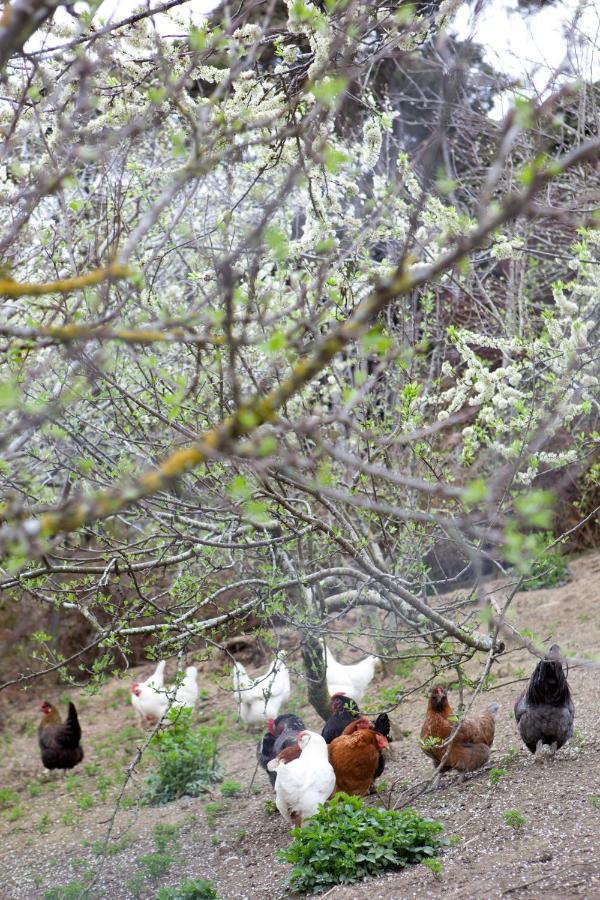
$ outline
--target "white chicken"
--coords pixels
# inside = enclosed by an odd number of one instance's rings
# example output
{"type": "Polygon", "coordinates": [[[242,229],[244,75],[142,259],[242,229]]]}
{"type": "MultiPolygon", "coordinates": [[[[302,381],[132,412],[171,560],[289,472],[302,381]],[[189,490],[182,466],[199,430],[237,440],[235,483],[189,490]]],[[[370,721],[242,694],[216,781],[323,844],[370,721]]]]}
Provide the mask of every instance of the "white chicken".
{"type": "Polygon", "coordinates": [[[267,766],[268,770],[277,772],[275,787],[277,808],[286,822],[301,826],[305,819],[309,818],[317,812],[319,804],[324,803],[332,794],[336,781],[335,773],[329,761],[327,744],[321,735],[311,731],[303,731],[298,736],[298,742],[301,752],[299,757],[287,763],[277,757],[269,762],[267,766]]]}
{"type": "Polygon", "coordinates": [[[153,674],[143,682],[137,682],[132,685],[131,701],[138,716],[138,722],[142,727],[154,724],[161,719],[168,706],[168,699],[164,687],[164,670],[166,664],[164,660],[159,662],[153,674]]]}
{"type": "Polygon", "coordinates": [[[138,715],[138,722],[142,727],[156,724],[168,710],[170,703],[172,708],[189,708],[194,709],[198,696],[197,669],[194,665],[186,668],[183,678],[177,689],[174,684],[169,687],[164,687],[164,675],[165,661],[161,661],[152,675],[145,682],[135,683],[132,687],[131,701],[138,715]]]}
{"type": "Polygon", "coordinates": [[[284,653],[280,651],[267,671],[253,679],[248,674],[245,668],[241,663],[234,661],[233,678],[233,686],[238,706],[239,718],[247,725],[261,725],[267,720],[276,718],[282,705],[289,699],[291,692],[289,672],[283,661],[284,653]]]}
{"type": "Polygon", "coordinates": [[[356,664],[346,665],[339,663],[333,656],[330,650],[326,646],[326,660],[327,664],[326,677],[329,694],[332,696],[338,693],[343,693],[360,703],[368,687],[374,676],[376,666],[379,662],[379,658],[372,655],[368,656],[356,664]]]}
{"type": "Polygon", "coordinates": [[[173,706],[194,709],[198,698],[199,692],[197,680],[198,669],[194,666],[189,666],[185,669],[185,673],[179,686],[177,687],[173,701],[173,706]]]}

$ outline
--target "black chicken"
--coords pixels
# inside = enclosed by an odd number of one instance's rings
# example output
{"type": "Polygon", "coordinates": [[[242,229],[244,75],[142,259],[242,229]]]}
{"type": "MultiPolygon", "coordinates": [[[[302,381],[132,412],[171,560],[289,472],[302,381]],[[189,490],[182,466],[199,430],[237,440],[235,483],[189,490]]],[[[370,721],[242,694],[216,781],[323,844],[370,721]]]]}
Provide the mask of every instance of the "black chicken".
{"type": "MultiPolygon", "coordinates": [[[[362,717],[356,701],[342,693],[333,694],[331,702],[332,714],[324,725],[321,734],[327,744],[341,735],[346,727],[352,722],[362,717]]],[[[381,734],[391,743],[392,739],[390,733],[391,725],[387,713],[380,713],[372,722],[373,730],[381,734]]],[[[385,753],[380,752],[378,766],[373,779],[379,778],[384,771],[385,763],[385,753]]]]}
{"type": "Polygon", "coordinates": [[[568,741],[572,734],[575,710],[570,691],[560,658],[560,647],[555,644],[550,649],[545,658],[538,663],[530,679],[529,684],[516,701],[514,708],[515,716],[520,735],[530,752],[537,754],[543,745],[549,746],[552,755],[568,741]]]}
{"type": "Polygon", "coordinates": [[[331,699],[331,705],[332,713],[323,727],[321,733],[327,744],[341,735],[345,728],[352,722],[362,716],[355,700],[342,693],[335,693],[331,699]]]}
{"type": "Polygon", "coordinates": [[[67,718],[63,724],[58,711],[50,702],[45,701],[39,706],[43,715],[38,728],[38,740],[41,753],[41,759],[44,767],[50,770],[57,769],[71,769],[82,761],[84,753],[80,743],[81,739],[81,732],[76,709],[73,703],[69,702],[67,718]]]}
{"type": "Polygon", "coordinates": [[[297,745],[298,734],[307,729],[304,723],[298,716],[291,714],[283,714],[274,719],[269,719],[267,723],[268,730],[263,737],[257,748],[257,756],[259,765],[266,771],[273,787],[276,780],[276,772],[267,769],[267,765],[284,748],[297,745]]]}

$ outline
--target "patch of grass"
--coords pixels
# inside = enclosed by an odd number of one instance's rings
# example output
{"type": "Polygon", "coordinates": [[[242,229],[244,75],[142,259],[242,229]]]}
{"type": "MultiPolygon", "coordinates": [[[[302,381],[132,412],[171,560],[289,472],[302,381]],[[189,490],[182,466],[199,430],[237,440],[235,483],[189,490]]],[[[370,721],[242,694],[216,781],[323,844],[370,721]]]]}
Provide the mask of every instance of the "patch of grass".
{"type": "Polygon", "coordinates": [[[88,777],[95,777],[99,775],[102,770],[100,765],[96,764],[84,764],[83,769],[85,773],[88,777]]]}
{"type": "Polygon", "coordinates": [[[203,879],[187,879],[179,884],[171,887],[163,887],[159,889],[156,900],[217,900],[217,892],[213,884],[209,880],[203,879]]]}
{"type": "Polygon", "coordinates": [[[264,812],[268,815],[273,815],[278,812],[277,807],[275,801],[269,798],[264,801],[263,808],[264,812]]]}
{"type": "Polygon", "coordinates": [[[83,811],[90,809],[94,804],[94,800],[91,794],[85,793],[76,799],[77,804],[79,808],[83,811]]]}
{"type": "Polygon", "coordinates": [[[293,843],[279,852],[280,858],[294,865],[288,881],[294,891],[319,891],[331,885],[358,881],[371,875],[378,875],[387,869],[398,869],[434,856],[445,842],[442,836],[443,827],[441,823],[421,817],[415,810],[386,810],[365,805],[360,798],[339,793],[301,828],[292,829],[293,843]]]}
{"type": "Polygon", "coordinates": [[[110,776],[102,775],[98,778],[96,786],[100,797],[101,802],[106,802],[107,794],[107,790],[112,784],[112,780],[110,776]]]}
{"type": "Polygon", "coordinates": [[[155,765],[154,771],[146,778],[146,789],[143,800],[146,805],[162,805],[183,796],[195,797],[207,791],[213,783],[221,779],[218,757],[218,738],[222,730],[220,726],[207,726],[193,727],[191,721],[191,710],[185,709],[169,713],[173,717],[171,726],[155,736],[150,745],[150,755],[155,765]]]}
{"type": "Polygon", "coordinates": [[[35,827],[37,832],[41,834],[45,833],[49,830],[50,824],[50,816],[46,811],[41,817],[35,827]]]}
{"type": "Polygon", "coordinates": [[[216,823],[217,817],[223,814],[227,809],[227,805],[218,801],[211,801],[205,804],[205,810],[209,827],[213,827],[216,823]]]}
{"type": "Polygon", "coordinates": [[[242,791],[243,787],[241,783],[237,781],[233,780],[224,780],[219,789],[221,794],[225,797],[233,797],[239,795],[242,791]]]}
{"type": "Polygon", "coordinates": [[[98,896],[97,892],[91,895],[88,889],[89,885],[89,881],[78,880],[73,880],[62,886],[56,886],[46,891],[43,896],[45,900],[80,900],[81,896],[85,894],[86,898],[93,896],[98,896]]]}
{"type": "Polygon", "coordinates": [[[526,824],[526,818],[517,810],[508,810],[502,813],[502,818],[506,825],[516,830],[522,827],[526,824]]]}
{"type": "Polygon", "coordinates": [[[60,819],[62,824],[68,826],[72,826],[76,824],[78,820],[76,815],[73,810],[67,809],[62,815],[60,819]]]}
{"type": "Polygon", "coordinates": [[[153,828],[153,836],[155,845],[160,852],[164,851],[176,845],[180,830],[180,826],[174,824],[160,823],[153,828]]]}
{"type": "Polygon", "coordinates": [[[0,808],[5,808],[10,807],[19,802],[19,794],[15,791],[9,788],[0,788],[0,808]]]}
{"type": "Polygon", "coordinates": [[[24,813],[23,807],[19,803],[8,810],[7,814],[7,818],[9,822],[15,821],[23,817],[24,813]]]}
{"type": "Polygon", "coordinates": [[[70,775],[66,777],[65,786],[67,793],[73,793],[77,789],[79,785],[79,778],[74,775],[70,775]]]}
{"type": "Polygon", "coordinates": [[[494,786],[504,777],[508,774],[505,768],[491,768],[489,775],[491,784],[494,786]]]}
{"type": "Polygon", "coordinates": [[[590,795],[588,798],[588,803],[592,808],[600,810],[600,795],[590,795]]]}
{"type": "Polygon", "coordinates": [[[145,879],[156,879],[168,873],[170,870],[175,860],[173,854],[156,851],[138,857],[138,862],[142,869],[143,873],[145,879]]]}
{"type": "Polygon", "coordinates": [[[36,782],[30,782],[27,784],[27,788],[30,798],[36,798],[42,794],[42,789],[41,785],[36,782]]]}
{"type": "Polygon", "coordinates": [[[571,744],[579,751],[583,750],[585,743],[585,737],[582,732],[578,729],[574,727],[573,732],[571,739],[571,744]]]}

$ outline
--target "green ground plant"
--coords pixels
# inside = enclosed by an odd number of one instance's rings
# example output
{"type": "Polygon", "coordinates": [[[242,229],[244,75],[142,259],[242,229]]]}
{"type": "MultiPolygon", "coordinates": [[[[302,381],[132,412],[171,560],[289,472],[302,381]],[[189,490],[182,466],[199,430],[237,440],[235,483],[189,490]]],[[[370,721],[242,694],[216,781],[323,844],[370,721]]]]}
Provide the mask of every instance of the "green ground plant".
{"type": "Polygon", "coordinates": [[[441,823],[421,816],[412,809],[397,811],[368,806],[359,798],[339,793],[302,828],[293,829],[293,843],[279,853],[280,858],[294,865],[288,881],[292,889],[298,891],[317,891],[339,883],[355,882],[372,875],[380,875],[385,869],[398,869],[434,857],[439,848],[446,843],[442,835],[443,827],[441,823]]]}

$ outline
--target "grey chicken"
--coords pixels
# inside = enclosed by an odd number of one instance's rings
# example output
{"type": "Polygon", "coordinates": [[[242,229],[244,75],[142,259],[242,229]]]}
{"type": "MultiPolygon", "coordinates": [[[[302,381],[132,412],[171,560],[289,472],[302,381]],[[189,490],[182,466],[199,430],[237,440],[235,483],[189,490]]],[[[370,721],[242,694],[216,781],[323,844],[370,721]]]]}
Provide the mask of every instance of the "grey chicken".
{"type": "Polygon", "coordinates": [[[530,679],[528,687],[524,690],[517,700],[514,707],[515,717],[520,735],[528,749],[538,757],[543,746],[548,746],[552,755],[568,741],[572,734],[575,711],[569,687],[560,658],[560,647],[555,644],[550,649],[547,655],[537,665],[530,679]]]}

